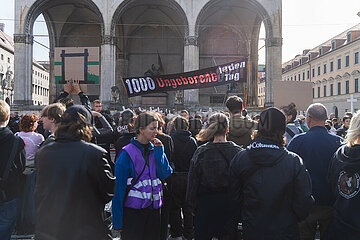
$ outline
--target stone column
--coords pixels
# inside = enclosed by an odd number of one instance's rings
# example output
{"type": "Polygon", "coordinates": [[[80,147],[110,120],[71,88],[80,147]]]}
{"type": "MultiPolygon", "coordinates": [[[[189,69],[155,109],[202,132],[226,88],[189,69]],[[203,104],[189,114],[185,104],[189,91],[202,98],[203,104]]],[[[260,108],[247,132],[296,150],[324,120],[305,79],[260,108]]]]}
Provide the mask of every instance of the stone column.
{"type": "Polygon", "coordinates": [[[58,87],[56,83],[55,82],[55,74],[54,69],[55,63],[54,59],[55,55],[54,50],[52,47],[49,52],[49,58],[50,62],[49,71],[49,102],[50,104],[53,103],[56,98],[57,91],[57,87],[58,87]]]}
{"type": "Polygon", "coordinates": [[[282,59],[282,38],[267,38],[266,41],[266,74],[265,91],[266,89],[265,96],[265,107],[269,107],[274,106],[274,95],[273,82],[276,81],[281,81],[282,69],[281,63],[282,59]]]}
{"type": "MultiPolygon", "coordinates": [[[[186,38],[185,36],[184,55],[184,70],[185,72],[189,71],[198,70],[199,68],[199,54],[198,37],[196,36],[187,36],[186,38]]],[[[184,106],[187,107],[192,107],[199,106],[199,89],[195,89],[191,90],[185,90],[184,93],[184,106]]]]}
{"type": "Polygon", "coordinates": [[[115,72],[116,60],[115,41],[115,37],[109,35],[105,35],[102,40],[101,49],[101,62],[100,95],[100,99],[104,105],[109,105],[111,101],[112,103],[111,87],[115,86],[115,72]]]}
{"type": "Polygon", "coordinates": [[[120,91],[119,101],[121,105],[129,106],[129,102],[127,96],[126,89],[125,91],[124,86],[121,80],[121,78],[128,77],[128,63],[129,61],[123,55],[117,57],[121,57],[116,60],[116,76],[115,83],[118,87],[120,91]]]}
{"type": "Polygon", "coordinates": [[[14,106],[20,106],[33,105],[32,96],[32,66],[33,52],[32,54],[33,48],[33,36],[29,34],[14,34],[14,53],[15,51],[14,58],[14,106]]]}

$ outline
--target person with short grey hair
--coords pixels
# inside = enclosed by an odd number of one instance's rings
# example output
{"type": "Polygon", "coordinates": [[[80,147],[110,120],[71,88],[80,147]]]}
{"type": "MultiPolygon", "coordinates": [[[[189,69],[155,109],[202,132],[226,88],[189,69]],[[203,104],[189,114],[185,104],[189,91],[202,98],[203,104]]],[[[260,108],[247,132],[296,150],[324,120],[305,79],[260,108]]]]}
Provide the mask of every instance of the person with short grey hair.
{"type": "Polygon", "coordinates": [[[320,122],[324,122],[324,125],[327,118],[327,110],[325,106],[323,104],[319,103],[314,103],[309,106],[306,112],[306,115],[311,117],[314,121],[320,122]]]}
{"type": "Polygon", "coordinates": [[[333,210],[332,206],[334,202],[333,195],[327,181],[327,177],[329,164],[335,152],[341,145],[342,138],[333,134],[329,133],[325,127],[325,122],[327,118],[327,109],[323,104],[315,103],[309,106],[306,112],[306,119],[309,129],[307,133],[300,134],[294,137],[290,142],[288,146],[288,150],[297,153],[303,160],[306,167],[309,172],[312,182],[312,192],[315,202],[309,216],[299,224],[301,239],[314,239],[317,227],[319,223],[321,239],[333,215],[333,210]]]}

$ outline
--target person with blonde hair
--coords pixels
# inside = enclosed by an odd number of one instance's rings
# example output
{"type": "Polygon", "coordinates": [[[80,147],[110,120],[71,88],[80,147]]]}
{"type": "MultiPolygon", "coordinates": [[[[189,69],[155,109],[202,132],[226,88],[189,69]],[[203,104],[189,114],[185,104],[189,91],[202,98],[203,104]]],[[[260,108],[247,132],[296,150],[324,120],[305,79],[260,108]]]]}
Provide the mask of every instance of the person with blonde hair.
{"type": "Polygon", "coordinates": [[[4,101],[0,99],[0,178],[0,240],[9,240],[15,227],[19,211],[21,206],[20,199],[23,189],[24,177],[23,172],[25,168],[25,145],[23,141],[20,137],[15,136],[7,126],[10,119],[10,106],[4,101]]]}
{"type": "Polygon", "coordinates": [[[328,178],[331,188],[335,195],[336,200],[333,207],[334,207],[333,219],[328,228],[325,240],[326,239],[344,239],[351,240],[360,239],[360,219],[359,215],[360,209],[360,111],[357,111],[351,120],[347,134],[344,142],[345,144],[338,149],[330,163],[328,178]]]}
{"type": "Polygon", "coordinates": [[[230,199],[228,194],[230,185],[229,174],[229,166],[232,159],[242,148],[233,142],[227,140],[226,136],[229,130],[229,119],[224,113],[215,113],[209,119],[209,126],[205,129],[201,130],[197,137],[198,141],[210,141],[197,148],[190,163],[186,198],[186,202],[189,206],[194,216],[195,240],[210,239],[213,237],[231,239],[236,239],[237,229],[237,215],[236,208],[230,199]]]}

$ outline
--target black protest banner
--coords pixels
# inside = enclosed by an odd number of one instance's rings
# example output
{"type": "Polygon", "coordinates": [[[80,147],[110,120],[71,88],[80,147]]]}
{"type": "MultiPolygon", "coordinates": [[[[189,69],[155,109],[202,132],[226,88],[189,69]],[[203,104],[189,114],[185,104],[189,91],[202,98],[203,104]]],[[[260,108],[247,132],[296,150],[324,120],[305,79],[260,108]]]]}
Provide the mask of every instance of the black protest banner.
{"type": "Polygon", "coordinates": [[[128,97],[138,96],[153,93],[181,90],[205,88],[237,82],[246,82],[247,57],[230,63],[204,69],[189,72],[167,75],[162,75],[154,77],[131,77],[123,79],[123,84],[127,91],[128,97]]]}

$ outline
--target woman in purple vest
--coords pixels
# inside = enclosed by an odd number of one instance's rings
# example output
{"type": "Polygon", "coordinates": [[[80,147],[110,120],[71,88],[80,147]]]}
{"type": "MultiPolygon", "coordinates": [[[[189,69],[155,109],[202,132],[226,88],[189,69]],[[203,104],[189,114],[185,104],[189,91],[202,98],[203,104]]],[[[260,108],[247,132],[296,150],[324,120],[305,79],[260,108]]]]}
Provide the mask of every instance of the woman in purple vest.
{"type": "Polygon", "coordinates": [[[162,185],[161,181],[166,178],[173,172],[166,157],[162,143],[154,137],[158,134],[158,120],[156,114],[149,112],[143,112],[136,118],[134,126],[137,136],[131,140],[131,143],[125,146],[120,152],[115,164],[116,185],[116,189],[112,204],[113,220],[113,228],[121,232],[121,236],[122,240],[158,240],[160,237],[160,207],[162,206],[163,196],[162,185]]]}

